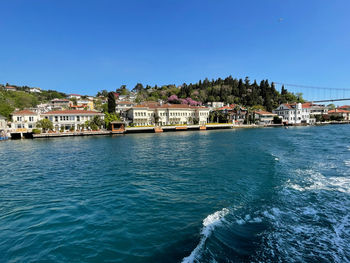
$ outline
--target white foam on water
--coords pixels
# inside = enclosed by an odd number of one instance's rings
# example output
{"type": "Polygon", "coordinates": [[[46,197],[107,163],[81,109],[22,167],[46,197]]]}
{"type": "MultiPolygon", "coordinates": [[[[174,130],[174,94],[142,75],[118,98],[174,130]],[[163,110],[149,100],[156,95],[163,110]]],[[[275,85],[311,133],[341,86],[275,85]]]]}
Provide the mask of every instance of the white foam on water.
{"type": "Polygon", "coordinates": [[[263,251],[256,252],[263,258],[268,259],[274,258],[273,261],[283,261],[304,262],[311,259],[327,262],[350,262],[350,249],[349,245],[350,239],[350,177],[342,176],[333,176],[327,177],[318,172],[311,170],[301,170],[296,172],[295,182],[288,180],[285,186],[280,193],[279,201],[282,203],[275,207],[264,208],[262,214],[267,221],[271,224],[273,230],[263,237],[267,245],[263,251]],[[323,223],[319,222],[321,217],[323,223]]]}
{"type": "MultiPolygon", "coordinates": [[[[337,191],[345,193],[350,193],[350,176],[344,177],[346,176],[336,176],[324,177],[321,173],[315,172],[311,170],[306,170],[304,174],[309,176],[300,184],[292,184],[289,179],[287,182],[288,187],[301,192],[306,191],[318,190],[337,191]]],[[[349,164],[350,167],[350,161],[349,164]]]]}
{"type": "Polygon", "coordinates": [[[192,263],[199,260],[200,258],[200,253],[202,250],[206,240],[211,234],[215,228],[216,227],[222,224],[224,218],[229,212],[228,208],[223,208],[223,209],[207,216],[203,221],[203,227],[201,231],[201,238],[199,243],[189,256],[184,258],[181,263],[192,263]]]}

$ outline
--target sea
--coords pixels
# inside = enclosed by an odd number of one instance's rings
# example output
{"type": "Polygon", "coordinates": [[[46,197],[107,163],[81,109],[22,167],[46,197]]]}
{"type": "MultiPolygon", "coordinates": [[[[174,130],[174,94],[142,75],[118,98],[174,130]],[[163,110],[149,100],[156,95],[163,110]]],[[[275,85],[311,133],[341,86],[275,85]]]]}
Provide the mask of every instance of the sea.
{"type": "Polygon", "coordinates": [[[350,125],[330,125],[317,127],[268,128],[170,132],[155,134],[130,134],[124,135],[1,141],[0,146],[0,262],[164,262],[168,263],[217,262],[350,262],[350,125]]]}

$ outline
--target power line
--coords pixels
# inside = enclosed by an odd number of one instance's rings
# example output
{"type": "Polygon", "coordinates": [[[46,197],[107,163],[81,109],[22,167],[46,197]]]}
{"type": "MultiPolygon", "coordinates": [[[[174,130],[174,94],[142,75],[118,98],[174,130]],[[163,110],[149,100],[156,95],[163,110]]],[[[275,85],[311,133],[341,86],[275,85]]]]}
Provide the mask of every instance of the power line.
{"type": "Polygon", "coordinates": [[[340,88],[321,87],[313,86],[301,85],[295,84],[291,84],[279,82],[272,82],[275,84],[283,85],[289,87],[287,86],[296,87],[311,89],[315,89],[330,90],[335,90],[346,91],[350,91],[350,89],[340,88]]]}

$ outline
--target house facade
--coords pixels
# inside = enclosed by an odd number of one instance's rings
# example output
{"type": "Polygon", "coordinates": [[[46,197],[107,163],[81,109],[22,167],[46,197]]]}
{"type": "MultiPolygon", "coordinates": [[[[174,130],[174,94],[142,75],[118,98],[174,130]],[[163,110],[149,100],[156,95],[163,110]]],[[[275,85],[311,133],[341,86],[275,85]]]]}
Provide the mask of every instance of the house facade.
{"type": "Polygon", "coordinates": [[[246,117],[247,111],[247,109],[239,105],[235,104],[231,104],[231,105],[224,106],[217,109],[219,111],[223,113],[228,115],[228,121],[237,124],[243,124],[244,121],[246,117]]]}
{"type": "Polygon", "coordinates": [[[137,104],[131,101],[116,101],[116,112],[119,113],[125,112],[127,110],[131,108],[137,104]]]}
{"type": "Polygon", "coordinates": [[[166,104],[162,105],[158,104],[148,104],[144,105],[137,105],[131,108],[127,112],[127,118],[136,126],[158,125],[162,126],[167,125],[178,125],[195,124],[204,125],[208,122],[209,114],[209,109],[204,107],[198,107],[186,105],[176,104],[166,104]]]}
{"type": "Polygon", "coordinates": [[[261,111],[255,111],[254,113],[255,123],[257,124],[264,125],[268,125],[273,124],[273,121],[276,116],[277,118],[277,114],[275,114],[270,112],[259,110],[261,111]]]}
{"type": "Polygon", "coordinates": [[[304,108],[302,103],[296,103],[290,104],[284,103],[286,104],[282,104],[272,112],[276,114],[282,118],[282,122],[286,124],[307,124],[315,122],[315,119],[310,119],[310,105],[306,104],[305,103],[304,108]]]}
{"type": "Polygon", "coordinates": [[[7,122],[5,117],[1,115],[0,116],[0,133],[6,131],[7,129],[7,122]]]}
{"type": "Polygon", "coordinates": [[[350,111],[338,108],[337,109],[329,110],[328,113],[329,116],[334,116],[339,117],[343,120],[350,120],[350,111]]]}
{"type": "Polygon", "coordinates": [[[99,112],[94,111],[80,110],[64,110],[60,111],[52,111],[45,113],[41,114],[41,118],[45,118],[50,120],[53,124],[55,132],[56,131],[64,130],[65,131],[72,130],[70,129],[77,130],[82,129],[86,121],[92,121],[95,116],[99,116],[102,119],[104,119],[104,114],[99,112]]]}
{"type": "Polygon", "coordinates": [[[36,122],[40,119],[40,115],[39,114],[29,110],[22,110],[20,111],[14,112],[12,115],[11,129],[14,131],[23,132],[31,132],[33,128],[37,127],[36,126],[36,122]]]}

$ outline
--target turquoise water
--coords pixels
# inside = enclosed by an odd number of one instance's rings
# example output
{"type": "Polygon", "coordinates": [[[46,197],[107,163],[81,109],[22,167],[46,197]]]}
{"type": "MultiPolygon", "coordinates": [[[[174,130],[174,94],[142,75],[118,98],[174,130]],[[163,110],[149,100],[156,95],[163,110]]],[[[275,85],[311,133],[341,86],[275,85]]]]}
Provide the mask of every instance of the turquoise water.
{"type": "Polygon", "coordinates": [[[350,143],[348,124],[339,126],[259,129],[182,132],[157,134],[138,134],[110,137],[86,137],[8,141],[0,142],[0,262],[346,262],[350,262],[350,143]]]}

